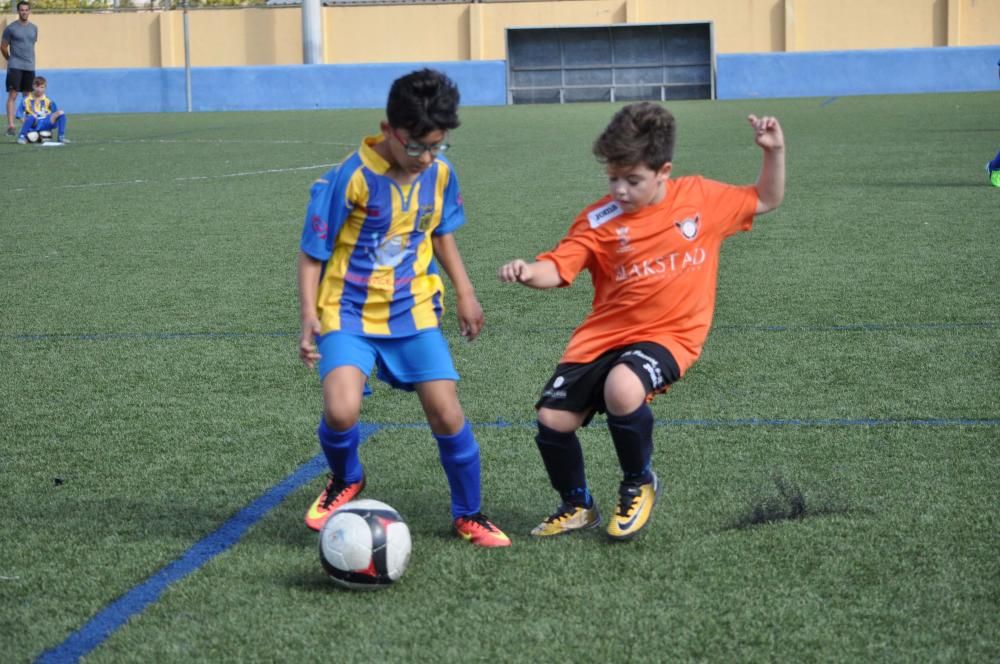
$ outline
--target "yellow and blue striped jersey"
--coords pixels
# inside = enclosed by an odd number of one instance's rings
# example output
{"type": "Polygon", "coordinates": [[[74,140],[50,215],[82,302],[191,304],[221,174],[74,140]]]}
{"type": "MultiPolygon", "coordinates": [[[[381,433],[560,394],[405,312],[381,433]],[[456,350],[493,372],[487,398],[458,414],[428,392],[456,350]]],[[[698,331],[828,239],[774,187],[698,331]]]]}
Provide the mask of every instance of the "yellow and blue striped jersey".
{"type": "Polygon", "coordinates": [[[458,181],[450,162],[440,156],[409,185],[403,187],[385,175],[391,166],[371,147],[385,138],[379,135],[365,138],[359,149],[313,184],[300,244],[303,253],[325,263],[318,294],[317,307],[323,334],[336,330],[377,337],[405,337],[426,329],[438,327],[443,310],[443,281],[433,258],[432,235],[450,234],[466,222],[458,181]]]}
{"type": "Polygon", "coordinates": [[[28,94],[23,97],[21,109],[23,115],[33,116],[39,118],[45,118],[58,110],[57,105],[45,95],[41,97],[36,97],[32,94],[28,94]]]}

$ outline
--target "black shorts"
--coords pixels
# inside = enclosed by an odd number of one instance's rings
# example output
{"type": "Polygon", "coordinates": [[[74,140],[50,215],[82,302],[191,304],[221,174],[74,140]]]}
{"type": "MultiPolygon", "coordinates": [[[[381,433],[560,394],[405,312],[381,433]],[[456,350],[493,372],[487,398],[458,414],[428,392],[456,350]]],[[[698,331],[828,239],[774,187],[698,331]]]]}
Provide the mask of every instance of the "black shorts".
{"type": "Polygon", "coordinates": [[[32,92],[35,75],[35,71],[8,68],[6,76],[6,88],[7,92],[16,91],[26,94],[32,92]]]}
{"type": "Polygon", "coordinates": [[[640,378],[649,398],[664,391],[680,377],[680,370],[672,354],[661,345],[651,342],[641,342],[608,351],[589,363],[564,363],[557,365],[555,372],[546,384],[536,405],[536,409],[543,407],[588,414],[584,424],[588,423],[595,412],[605,413],[604,387],[606,379],[613,367],[619,364],[625,364],[640,378]]]}

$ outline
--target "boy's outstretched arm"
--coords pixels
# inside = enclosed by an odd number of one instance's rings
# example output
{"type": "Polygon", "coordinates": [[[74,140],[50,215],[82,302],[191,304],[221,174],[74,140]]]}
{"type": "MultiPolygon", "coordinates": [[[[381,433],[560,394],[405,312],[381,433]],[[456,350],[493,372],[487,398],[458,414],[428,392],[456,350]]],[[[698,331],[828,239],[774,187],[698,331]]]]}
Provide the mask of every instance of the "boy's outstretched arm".
{"type": "Polygon", "coordinates": [[[762,165],[756,184],[758,195],[758,203],[755,214],[760,215],[776,209],[783,201],[785,188],[785,146],[782,128],[776,118],[769,116],[758,117],[751,114],[748,119],[755,132],[755,142],[763,151],[762,165]]]}
{"type": "Polygon", "coordinates": [[[315,364],[320,358],[315,341],[315,337],[320,334],[321,328],[317,312],[317,304],[318,288],[323,264],[300,250],[298,264],[298,286],[300,305],[301,332],[299,346],[299,356],[302,362],[310,368],[315,368],[315,364]]]}
{"type": "Polygon", "coordinates": [[[432,243],[434,255],[448,276],[455,290],[456,296],[456,303],[460,334],[469,341],[473,341],[479,334],[484,324],[484,314],[466,270],[453,235],[449,233],[442,235],[436,235],[432,237],[432,243]]]}
{"type": "Polygon", "coordinates": [[[505,283],[519,283],[537,289],[546,289],[560,286],[563,282],[554,263],[546,260],[529,263],[521,259],[516,259],[501,266],[498,272],[499,279],[505,283]]]}

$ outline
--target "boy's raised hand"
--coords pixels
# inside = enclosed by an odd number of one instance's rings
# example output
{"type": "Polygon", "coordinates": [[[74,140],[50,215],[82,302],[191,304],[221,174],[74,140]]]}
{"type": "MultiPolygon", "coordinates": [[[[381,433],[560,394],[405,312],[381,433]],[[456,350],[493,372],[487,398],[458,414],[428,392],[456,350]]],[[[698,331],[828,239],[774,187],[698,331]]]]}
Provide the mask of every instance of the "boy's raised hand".
{"type": "Polygon", "coordinates": [[[771,116],[758,117],[752,114],[748,116],[748,120],[755,132],[755,141],[758,146],[766,150],[775,150],[784,148],[784,141],[783,132],[779,122],[775,117],[771,116]]]}

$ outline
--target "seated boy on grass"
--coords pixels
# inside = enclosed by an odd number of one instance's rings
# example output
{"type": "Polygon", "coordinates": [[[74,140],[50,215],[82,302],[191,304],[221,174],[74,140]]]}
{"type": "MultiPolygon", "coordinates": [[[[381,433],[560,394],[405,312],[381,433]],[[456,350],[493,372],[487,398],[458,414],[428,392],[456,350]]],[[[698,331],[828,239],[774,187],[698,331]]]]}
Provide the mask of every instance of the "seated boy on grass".
{"type": "Polygon", "coordinates": [[[66,131],[67,115],[58,108],[57,104],[46,96],[47,82],[44,77],[39,76],[34,79],[32,92],[24,97],[18,115],[23,115],[24,120],[18,138],[18,143],[23,144],[28,142],[28,133],[34,131],[44,136],[47,131],[56,141],[64,143],[69,142],[65,135],[66,131]],[[52,134],[55,129],[56,135],[52,134]]]}

